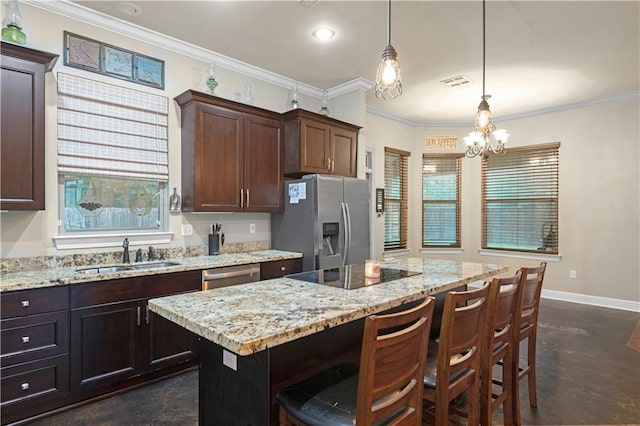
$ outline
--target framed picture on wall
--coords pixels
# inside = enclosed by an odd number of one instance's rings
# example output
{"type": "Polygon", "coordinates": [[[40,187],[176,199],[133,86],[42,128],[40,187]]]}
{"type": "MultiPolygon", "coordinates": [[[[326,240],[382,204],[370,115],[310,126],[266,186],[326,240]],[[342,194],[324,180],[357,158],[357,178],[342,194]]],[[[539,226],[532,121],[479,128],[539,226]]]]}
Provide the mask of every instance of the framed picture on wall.
{"type": "Polygon", "coordinates": [[[65,31],[64,36],[64,65],[113,77],[126,80],[164,90],[164,61],[144,55],[65,31]]]}

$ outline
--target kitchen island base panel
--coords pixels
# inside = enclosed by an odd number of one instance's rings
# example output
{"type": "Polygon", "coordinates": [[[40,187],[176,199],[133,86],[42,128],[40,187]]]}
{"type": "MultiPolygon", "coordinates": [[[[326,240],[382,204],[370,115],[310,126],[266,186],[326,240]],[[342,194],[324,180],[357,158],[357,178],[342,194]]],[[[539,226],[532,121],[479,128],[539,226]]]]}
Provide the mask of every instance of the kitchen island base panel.
{"type": "MultiPolygon", "coordinates": [[[[200,360],[199,424],[203,426],[226,425],[250,425],[261,426],[278,424],[278,408],[274,397],[284,389],[329,368],[344,362],[359,363],[364,325],[364,318],[345,324],[246,356],[231,355],[236,357],[236,370],[229,368],[223,361],[225,348],[203,338],[200,360]]],[[[421,301],[408,303],[384,312],[387,313],[400,311],[416,305],[421,301]]]]}

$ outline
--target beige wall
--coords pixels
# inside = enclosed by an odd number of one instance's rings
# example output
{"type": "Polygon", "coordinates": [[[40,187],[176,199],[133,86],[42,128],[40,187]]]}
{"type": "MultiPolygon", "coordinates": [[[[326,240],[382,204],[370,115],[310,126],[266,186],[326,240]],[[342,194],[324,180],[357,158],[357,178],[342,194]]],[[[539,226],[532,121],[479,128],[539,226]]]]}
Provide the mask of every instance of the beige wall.
{"type": "MultiPolygon", "coordinates": [[[[103,251],[105,249],[57,250],[51,237],[57,234],[58,208],[57,143],[56,74],[62,72],[169,97],[169,188],[181,187],[180,160],[181,156],[180,133],[180,110],[173,98],[184,91],[190,89],[209,92],[205,85],[208,69],[207,63],[107,30],[21,3],[20,7],[28,40],[27,47],[61,54],[63,50],[63,31],[67,31],[160,59],[165,61],[165,87],[164,91],[64,66],[63,56],[59,58],[53,71],[46,76],[46,210],[38,212],[1,212],[0,217],[0,256],[5,257],[23,257],[47,255],[64,255],[80,252],[103,251]]],[[[270,214],[263,213],[194,214],[170,214],[170,229],[174,234],[172,242],[163,246],[181,246],[206,245],[209,224],[216,222],[222,223],[227,242],[270,241],[270,214]],[[192,224],[194,231],[193,236],[181,237],[181,224],[192,224]],[[256,223],[256,234],[249,234],[249,223],[256,223]]],[[[288,108],[292,94],[292,88],[277,86],[218,66],[216,79],[220,82],[215,95],[229,99],[234,99],[243,94],[245,85],[251,84],[256,106],[282,113],[288,108]]],[[[331,115],[342,120],[359,124],[364,122],[364,94],[358,90],[330,100],[331,115]]],[[[318,112],[322,100],[301,93],[298,98],[302,108],[318,112]]]]}
{"type": "MultiPolygon", "coordinates": [[[[639,164],[639,107],[637,99],[498,123],[511,131],[510,145],[523,145],[560,141],[560,262],[550,262],[546,289],[598,297],[640,301],[639,164]],[[569,270],[577,270],[577,279],[569,279],[569,270]]],[[[205,91],[206,63],[78,21],[20,3],[30,48],[61,53],[63,47],[62,32],[66,30],[164,60],[166,64],[166,88],[162,93],[170,99],[169,132],[169,186],[180,187],[180,134],[179,109],[171,99],[188,88],[205,91]]],[[[375,154],[375,187],[384,187],[384,146],[391,146],[412,152],[410,160],[409,245],[411,255],[420,255],[420,171],[425,135],[466,135],[468,128],[417,128],[365,112],[364,91],[355,91],[329,100],[331,116],[365,127],[360,133],[358,168],[362,177],[365,146],[373,147],[375,154]]],[[[57,233],[58,203],[56,149],[56,72],[63,72],[158,93],[155,89],[65,67],[62,56],[46,80],[46,210],[41,212],[4,212],[0,214],[1,257],[16,257],[72,253],[55,250],[51,237],[57,233]]],[[[266,214],[186,214],[170,215],[170,230],[174,232],[173,246],[205,244],[209,223],[222,222],[227,232],[227,242],[269,240],[270,216],[266,214]],[[185,222],[194,226],[194,237],[180,237],[180,226],[185,222]],[[256,223],[257,234],[248,234],[249,223],[256,223]]],[[[463,254],[430,256],[509,264],[512,271],[521,265],[536,264],[537,260],[479,255],[480,237],[479,159],[465,159],[463,163],[463,254]]],[[[291,95],[290,90],[270,84],[218,67],[217,78],[220,83],[216,93],[231,100],[248,84],[252,85],[257,106],[277,111],[286,110],[291,95]]],[[[382,258],[383,220],[375,218],[373,236],[378,258],[382,258]]],[[[321,100],[302,95],[299,99],[303,108],[317,111],[321,100]]]]}
{"type": "MultiPolygon", "coordinates": [[[[506,121],[497,120],[499,126],[507,128],[512,136],[508,143],[513,146],[560,142],[560,198],[559,227],[560,261],[549,261],[545,289],[582,295],[640,302],[640,223],[639,214],[640,174],[640,118],[639,100],[635,99],[506,121]],[[569,279],[569,270],[576,270],[577,279],[569,279]]],[[[420,204],[421,190],[420,186],[421,154],[427,151],[423,142],[427,135],[454,135],[460,138],[468,133],[468,128],[413,128],[368,113],[367,120],[368,143],[381,153],[385,145],[411,150],[409,189],[409,246],[411,255],[419,255],[421,218],[420,204]]],[[[519,259],[479,254],[480,242],[480,159],[464,158],[463,163],[462,192],[462,237],[464,252],[460,254],[428,254],[435,257],[491,263],[508,264],[512,273],[519,267],[538,264],[539,259],[519,259]]],[[[376,186],[384,186],[382,159],[377,160],[376,186]]],[[[383,228],[383,222],[379,219],[377,226],[383,228]]],[[[382,230],[378,229],[378,237],[382,239],[382,230]]]]}

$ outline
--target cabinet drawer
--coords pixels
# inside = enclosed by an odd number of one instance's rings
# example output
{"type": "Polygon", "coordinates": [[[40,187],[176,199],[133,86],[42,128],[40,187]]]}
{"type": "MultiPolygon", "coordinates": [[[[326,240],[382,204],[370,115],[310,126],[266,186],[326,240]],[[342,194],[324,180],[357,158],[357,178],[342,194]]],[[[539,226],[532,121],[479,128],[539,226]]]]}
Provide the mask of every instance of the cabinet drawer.
{"type": "Polygon", "coordinates": [[[61,310],[69,308],[69,291],[67,286],[62,287],[51,287],[39,289],[33,289],[10,292],[5,292],[0,295],[1,305],[1,319],[61,310]]]}
{"type": "Polygon", "coordinates": [[[68,374],[68,354],[58,356],[1,369],[0,389],[1,395],[0,399],[3,407],[3,421],[5,405],[24,402],[30,405],[37,405],[36,401],[42,398],[49,397],[55,394],[62,394],[68,392],[69,385],[68,374]]]}
{"type": "Polygon", "coordinates": [[[106,281],[100,281],[74,285],[71,286],[70,292],[71,308],[74,308],[139,299],[143,298],[144,294],[142,288],[140,278],[127,278],[123,279],[117,279],[106,281]]]}
{"type": "Polygon", "coordinates": [[[150,298],[163,296],[192,291],[200,291],[202,286],[202,275],[200,270],[189,271],[155,275],[143,277],[142,281],[145,298],[150,298]]]}
{"type": "Polygon", "coordinates": [[[0,338],[0,359],[3,365],[15,364],[69,352],[69,310],[61,311],[2,320],[0,338]]]}
{"type": "Polygon", "coordinates": [[[261,280],[264,280],[282,277],[282,276],[302,271],[302,258],[295,258],[293,259],[288,259],[284,260],[267,262],[261,263],[261,267],[260,274],[261,280]]]}

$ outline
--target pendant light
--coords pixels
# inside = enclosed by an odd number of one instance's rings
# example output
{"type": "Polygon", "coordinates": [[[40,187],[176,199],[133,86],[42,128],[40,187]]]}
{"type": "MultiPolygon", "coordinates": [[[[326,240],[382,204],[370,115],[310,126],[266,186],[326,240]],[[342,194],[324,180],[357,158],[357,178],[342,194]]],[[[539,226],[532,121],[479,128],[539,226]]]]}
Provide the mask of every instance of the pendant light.
{"type": "Polygon", "coordinates": [[[467,157],[475,157],[489,152],[502,155],[506,153],[505,145],[509,136],[505,129],[495,129],[489,105],[487,101],[492,96],[485,93],[485,73],[486,51],[486,25],[485,0],[483,0],[482,6],[483,6],[482,22],[483,40],[482,87],[482,97],[476,115],[474,131],[464,138],[465,143],[467,147],[466,154],[467,157]]]}
{"type": "Polygon", "coordinates": [[[402,88],[400,70],[397,58],[397,52],[391,44],[391,0],[388,1],[388,43],[382,53],[376,76],[375,94],[377,98],[390,99],[396,98],[402,94],[402,88]]]}

